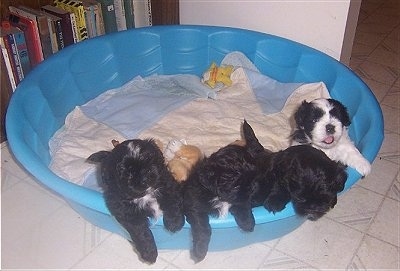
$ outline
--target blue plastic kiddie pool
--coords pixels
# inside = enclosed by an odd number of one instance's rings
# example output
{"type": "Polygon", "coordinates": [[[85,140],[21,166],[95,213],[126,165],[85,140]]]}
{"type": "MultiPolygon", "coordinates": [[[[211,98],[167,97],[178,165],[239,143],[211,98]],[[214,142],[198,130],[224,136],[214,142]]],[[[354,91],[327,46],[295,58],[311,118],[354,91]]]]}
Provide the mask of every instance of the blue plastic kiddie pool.
{"type": "MultiPolygon", "coordinates": [[[[49,152],[49,140],[64,123],[67,114],[73,110],[75,106],[82,105],[107,90],[119,87],[138,75],[147,76],[154,74],[194,74],[200,76],[214,62],[218,63],[230,52],[239,51],[245,54],[262,73],[282,82],[324,82],[333,98],[340,100],[348,109],[351,116],[350,136],[364,156],[372,162],[378,153],[384,137],[382,112],[376,98],[365,83],[347,67],[323,53],[290,40],[267,34],[247,30],[221,27],[197,26],[157,26],[120,32],[88,40],[64,49],[35,68],[20,84],[11,98],[6,117],[6,128],[9,145],[14,156],[38,181],[64,199],[83,217],[93,224],[130,239],[125,231],[109,213],[101,193],[73,183],[57,176],[48,167],[51,158],[49,152]]],[[[276,238],[285,235],[299,226],[305,220],[296,216],[290,203],[284,210],[275,214],[268,213],[263,207],[253,209],[257,224],[253,233],[241,233],[232,217],[222,220],[211,218],[213,232],[209,250],[233,249],[244,245],[276,238]]],[[[159,249],[189,249],[191,245],[190,226],[186,225],[179,233],[171,234],[164,229],[160,221],[151,226],[159,249]]],[[[345,191],[360,179],[360,175],[353,169],[348,169],[349,174],[345,191]]]]}

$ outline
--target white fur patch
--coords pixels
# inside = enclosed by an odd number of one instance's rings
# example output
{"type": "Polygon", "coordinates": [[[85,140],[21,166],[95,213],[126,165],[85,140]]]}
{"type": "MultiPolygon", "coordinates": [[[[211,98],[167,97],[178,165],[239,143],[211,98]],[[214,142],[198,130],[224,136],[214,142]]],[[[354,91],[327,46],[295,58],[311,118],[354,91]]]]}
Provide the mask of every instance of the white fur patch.
{"type": "Polygon", "coordinates": [[[343,132],[343,124],[336,118],[331,115],[330,112],[334,107],[325,99],[317,99],[312,101],[313,105],[314,105],[324,112],[323,116],[316,122],[314,128],[311,133],[312,137],[312,143],[318,147],[327,149],[332,148],[337,144],[343,132]],[[334,133],[327,133],[326,129],[327,125],[332,125],[334,128],[334,133]],[[328,144],[324,141],[329,137],[333,138],[332,143],[328,144]]]}
{"type": "Polygon", "coordinates": [[[150,188],[147,191],[146,195],[140,198],[132,200],[136,204],[137,204],[140,209],[151,209],[153,214],[153,218],[158,219],[163,213],[155,196],[156,192],[158,191],[150,188]]]}
{"type": "Polygon", "coordinates": [[[223,201],[222,201],[217,197],[212,200],[212,204],[213,208],[218,210],[219,216],[219,218],[226,218],[229,212],[229,210],[231,206],[231,204],[227,202],[223,201]]]}
{"type": "Polygon", "coordinates": [[[138,157],[140,152],[140,147],[136,145],[132,142],[129,142],[127,146],[131,153],[131,156],[134,157],[138,157]]]}

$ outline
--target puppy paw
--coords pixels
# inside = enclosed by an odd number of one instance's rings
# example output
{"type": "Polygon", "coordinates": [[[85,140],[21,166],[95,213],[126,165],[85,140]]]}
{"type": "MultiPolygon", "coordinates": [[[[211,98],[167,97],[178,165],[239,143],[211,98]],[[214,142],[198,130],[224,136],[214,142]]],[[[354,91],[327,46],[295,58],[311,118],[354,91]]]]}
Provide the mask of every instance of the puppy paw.
{"type": "Polygon", "coordinates": [[[255,224],[254,217],[253,220],[238,221],[237,222],[238,225],[240,229],[242,229],[244,231],[249,232],[253,232],[254,230],[255,224]]]}
{"type": "Polygon", "coordinates": [[[269,200],[267,199],[264,203],[264,208],[268,210],[270,212],[274,213],[282,211],[285,207],[287,203],[286,201],[273,200],[269,199],[269,200]]]}
{"type": "Polygon", "coordinates": [[[364,177],[368,175],[371,171],[371,165],[368,160],[364,159],[360,159],[355,166],[355,169],[364,177]]]}
{"type": "Polygon", "coordinates": [[[149,248],[144,250],[143,249],[140,253],[140,256],[142,260],[148,263],[153,264],[155,263],[158,256],[158,252],[156,248],[149,248]]]}
{"type": "Polygon", "coordinates": [[[205,257],[208,251],[208,246],[207,244],[199,243],[200,244],[195,244],[192,251],[191,252],[191,257],[195,262],[196,263],[200,262],[200,261],[204,260],[205,257]]]}
{"type": "Polygon", "coordinates": [[[174,233],[182,229],[183,225],[184,227],[185,220],[184,216],[165,216],[164,214],[163,221],[164,225],[167,230],[174,233]]]}

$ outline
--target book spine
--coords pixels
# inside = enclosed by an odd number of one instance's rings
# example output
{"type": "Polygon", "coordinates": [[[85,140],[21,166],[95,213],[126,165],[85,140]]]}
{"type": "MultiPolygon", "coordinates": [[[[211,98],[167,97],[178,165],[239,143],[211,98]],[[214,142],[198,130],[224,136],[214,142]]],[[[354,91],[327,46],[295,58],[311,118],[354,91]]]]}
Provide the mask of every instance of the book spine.
{"type": "MultiPolygon", "coordinates": [[[[10,13],[17,17],[19,17],[15,19],[19,22],[21,17],[29,21],[28,32],[29,30],[32,37],[32,43],[34,44],[35,50],[35,60],[33,64],[35,65],[39,63],[44,60],[42,45],[41,45],[39,29],[37,24],[36,17],[22,10],[12,6],[9,6],[10,13]]],[[[27,25],[28,25],[28,22],[22,22],[27,25]]]]}
{"type": "Polygon", "coordinates": [[[82,41],[88,38],[88,35],[86,27],[85,12],[84,7],[81,1],[69,0],[54,0],[54,2],[56,6],[73,13],[75,14],[76,23],[78,32],[78,41],[82,41]]]}
{"type": "Polygon", "coordinates": [[[48,26],[50,35],[51,43],[52,52],[53,54],[57,52],[58,52],[59,48],[58,47],[57,35],[55,27],[55,21],[53,20],[49,17],[47,17],[48,26]]]}
{"type": "Polygon", "coordinates": [[[41,44],[42,46],[43,56],[45,60],[53,54],[51,40],[51,38],[48,23],[46,16],[37,16],[37,22],[39,30],[41,44]]]}
{"type": "MultiPolygon", "coordinates": [[[[42,11],[43,10],[48,13],[58,17],[62,19],[60,23],[62,28],[62,48],[74,43],[74,40],[73,27],[71,23],[71,17],[70,13],[66,12],[62,13],[55,7],[48,5],[42,7],[42,11]]],[[[59,38],[59,49],[60,47],[60,36],[59,38]]]]}
{"type": "Polygon", "coordinates": [[[78,28],[76,20],[76,17],[74,13],[70,13],[70,19],[72,31],[74,44],[75,43],[76,43],[80,41],[79,39],[78,28]]]}
{"type": "Polygon", "coordinates": [[[16,89],[16,83],[14,74],[12,69],[10,55],[5,45],[5,36],[1,37],[0,38],[0,46],[1,50],[5,63],[9,80],[13,91],[16,89]]]}
{"type": "Polygon", "coordinates": [[[96,17],[95,12],[95,8],[92,4],[92,6],[90,6],[90,18],[91,22],[90,22],[92,30],[93,37],[94,37],[98,36],[96,24],[96,17]]]}
{"type": "Polygon", "coordinates": [[[21,66],[20,61],[17,50],[13,34],[8,34],[7,36],[6,34],[7,41],[6,46],[8,49],[10,53],[10,58],[12,65],[13,70],[17,85],[22,81],[24,77],[21,66]]]}
{"type": "Polygon", "coordinates": [[[134,0],[123,0],[124,2],[125,11],[126,25],[127,29],[135,28],[134,14],[133,3],[134,0]]]}
{"type": "Polygon", "coordinates": [[[63,33],[62,20],[60,19],[58,20],[54,20],[54,23],[56,36],[58,48],[60,50],[62,50],[65,46],[63,33]]]}
{"type": "Polygon", "coordinates": [[[124,4],[123,0],[114,0],[115,15],[116,17],[117,31],[122,31],[127,29],[126,23],[125,12],[124,4]]]}
{"type": "Polygon", "coordinates": [[[101,3],[99,2],[97,2],[97,5],[95,9],[96,21],[96,30],[98,34],[98,36],[106,34],[105,33],[104,21],[101,7],[101,3]]]}
{"type": "Polygon", "coordinates": [[[27,74],[31,71],[31,65],[28,53],[28,50],[26,41],[24,33],[22,31],[14,34],[14,38],[21,66],[24,78],[25,78],[27,74]]]}
{"type": "Polygon", "coordinates": [[[117,30],[116,17],[114,7],[114,1],[112,0],[98,0],[101,4],[103,18],[104,22],[105,32],[106,34],[116,32],[117,30]]]}

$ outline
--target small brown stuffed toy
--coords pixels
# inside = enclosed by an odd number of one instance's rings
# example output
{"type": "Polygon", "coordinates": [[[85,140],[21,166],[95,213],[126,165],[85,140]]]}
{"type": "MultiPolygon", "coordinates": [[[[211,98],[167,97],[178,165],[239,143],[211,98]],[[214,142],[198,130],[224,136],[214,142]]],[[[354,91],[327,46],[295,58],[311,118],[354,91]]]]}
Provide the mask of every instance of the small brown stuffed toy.
{"type": "Polygon", "coordinates": [[[164,151],[164,155],[167,162],[167,166],[174,177],[176,181],[181,182],[186,180],[192,168],[198,161],[204,157],[204,155],[201,150],[197,147],[193,145],[186,144],[185,140],[171,140],[167,145],[164,151]]]}

